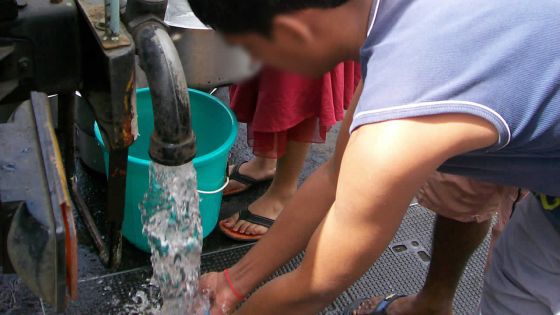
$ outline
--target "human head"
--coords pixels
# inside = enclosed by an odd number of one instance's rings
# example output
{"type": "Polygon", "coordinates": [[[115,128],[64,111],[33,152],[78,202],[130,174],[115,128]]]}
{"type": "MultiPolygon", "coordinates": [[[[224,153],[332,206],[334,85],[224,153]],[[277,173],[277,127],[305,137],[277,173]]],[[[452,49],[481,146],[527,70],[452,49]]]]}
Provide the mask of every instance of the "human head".
{"type": "Polygon", "coordinates": [[[341,52],[334,47],[330,35],[336,31],[338,21],[327,20],[326,15],[332,15],[333,11],[353,0],[189,0],[192,10],[202,22],[222,33],[230,43],[244,47],[255,58],[280,69],[314,75],[318,75],[328,71],[338,63],[344,59],[341,52]]]}

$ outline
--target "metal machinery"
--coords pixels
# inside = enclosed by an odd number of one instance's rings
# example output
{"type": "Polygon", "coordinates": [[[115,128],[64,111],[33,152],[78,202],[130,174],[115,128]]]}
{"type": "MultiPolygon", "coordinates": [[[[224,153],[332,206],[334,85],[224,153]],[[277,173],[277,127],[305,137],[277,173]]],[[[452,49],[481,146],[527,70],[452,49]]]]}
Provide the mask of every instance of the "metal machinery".
{"type": "Polygon", "coordinates": [[[162,21],[166,6],[166,0],[130,0],[126,3],[110,0],[0,0],[0,265],[4,273],[15,271],[32,290],[59,311],[64,310],[69,298],[77,298],[77,240],[73,209],[77,209],[94,240],[102,260],[114,269],[121,263],[122,227],[128,151],[136,136],[135,97],[135,54],[146,73],[153,97],[156,128],[152,137],[150,156],[161,164],[181,165],[194,157],[194,136],[190,127],[190,112],[185,78],[179,57],[162,21]],[[108,188],[106,218],[109,225],[109,237],[105,243],[77,189],[74,162],[74,135],[73,126],[75,91],[79,92],[92,108],[109,149],[108,188]],[[59,124],[64,130],[64,153],[60,150],[53,126],[47,95],[58,94],[59,124]]]}

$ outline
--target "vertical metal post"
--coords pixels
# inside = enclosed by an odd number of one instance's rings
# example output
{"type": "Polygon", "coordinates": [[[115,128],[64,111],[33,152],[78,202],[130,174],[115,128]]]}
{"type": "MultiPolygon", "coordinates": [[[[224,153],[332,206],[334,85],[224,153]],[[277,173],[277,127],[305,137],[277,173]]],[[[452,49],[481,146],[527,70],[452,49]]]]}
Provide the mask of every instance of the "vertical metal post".
{"type": "Polygon", "coordinates": [[[110,40],[117,40],[119,36],[120,30],[120,0],[104,0],[105,8],[105,36],[110,40]]]}
{"type": "Polygon", "coordinates": [[[128,152],[128,148],[110,151],[109,156],[108,183],[107,217],[109,225],[110,268],[117,269],[121,262],[122,246],[122,236],[121,229],[124,216],[127,170],[128,152]]]}

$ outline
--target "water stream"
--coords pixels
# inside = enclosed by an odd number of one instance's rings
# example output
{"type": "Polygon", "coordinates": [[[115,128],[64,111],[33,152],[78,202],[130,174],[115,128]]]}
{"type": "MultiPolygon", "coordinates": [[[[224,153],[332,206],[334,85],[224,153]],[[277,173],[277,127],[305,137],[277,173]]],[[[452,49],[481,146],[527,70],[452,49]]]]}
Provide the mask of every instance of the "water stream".
{"type": "Polygon", "coordinates": [[[165,166],[152,162],[149,171],[149,188],[140,207],[142,213],[143,231],[147,237],[151,248],[153,273],[151,284],[159,288],[163,306],[151,309],[149,313],[156,313],[168,315],[181,314],[201,315],[206,313],[209,307],[208,299],[198,292],[198,280],[199,276],[203,237],[199,209],[199,202],[197,190],[196,173],[192,163],[174,167],[165,166]]]}

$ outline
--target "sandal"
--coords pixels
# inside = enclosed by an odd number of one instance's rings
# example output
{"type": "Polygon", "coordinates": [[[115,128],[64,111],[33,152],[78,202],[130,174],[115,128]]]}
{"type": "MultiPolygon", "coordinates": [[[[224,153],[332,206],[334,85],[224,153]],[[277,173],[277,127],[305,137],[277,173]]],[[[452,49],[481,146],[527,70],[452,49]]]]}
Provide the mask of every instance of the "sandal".
{"type": "MultiPolygon", "coordinates": [[[[390,294],[381,301],[368,313],[360,313],[359,314],[376,315],[388,315],[387,311],[389,306],[396,300],[400,298],[405,297],[405,295],[390,294]]],[[[349,315],[358,314],[354,312],[359,310],[360,306],[365,302],[369,301],[372,298],[362,298],[364,299],[359,299],[355,301],[345,309],[344,314],[349,315]]]]}
{"type": "MultiPolygon", "coordinates": [[[[258,225],[269,228],[274,224],[275,220],[254,214],[247,209],[239,211],[239,215],[238,220],[242,220],[258,225]]],[[[250,235],[234,231],[232,229],[225,226],[224,223],[225,220],[221,220],[219,223],[219,227],[222,232],[228,237],[235,240],[249,242],[258,240],[264,236],[264,234],[258,235],[250,235]]]]}
{"type": "Polygon", "coordinates": [[[234,180],[244,185],[244,187],[232,191],[224,192],[224,196],[230,196],[234,195],[239,194],[246,191],[252,187],[259,184],[270,182],[273,178],[273,176],[269,177],[259,180],[254,178],[247,175],[240,174],[240,167],[244,164],[248,162],[246,161],[235,166],[232,171],[229,175],[229,180],[234,180]]]}

